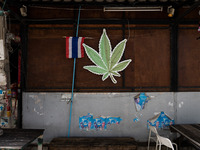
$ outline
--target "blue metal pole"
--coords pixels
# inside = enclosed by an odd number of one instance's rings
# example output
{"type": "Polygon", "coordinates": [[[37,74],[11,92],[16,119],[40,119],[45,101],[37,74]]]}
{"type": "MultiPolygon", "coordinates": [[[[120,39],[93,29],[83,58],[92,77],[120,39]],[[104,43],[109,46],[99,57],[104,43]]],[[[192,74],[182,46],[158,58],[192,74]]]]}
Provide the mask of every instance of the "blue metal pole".
{"type": "MultiPolygon", "coordinates": [[[[76,62],[76,58],[74,58],[73,74],[72,89],[71,97],[70,112],[69,122],[68,131],[68,139],[70,137],[70,133],[71,121],[72,110],[73,96],[74,87],[75,77],[76,62]]],[[[79,22],[80,18],[80,14],[81,6],[79,8],[78,18],[77,25],[76,37],[78,37],[79,22]]]]}

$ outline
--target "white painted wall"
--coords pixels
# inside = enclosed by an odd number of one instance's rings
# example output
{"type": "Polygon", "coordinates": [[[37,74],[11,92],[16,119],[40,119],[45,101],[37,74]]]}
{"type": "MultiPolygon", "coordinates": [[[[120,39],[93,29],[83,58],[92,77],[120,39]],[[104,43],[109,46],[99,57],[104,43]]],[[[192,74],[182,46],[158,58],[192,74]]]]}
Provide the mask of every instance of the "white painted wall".
{"type": "MultiPolygon", "coordinates": [[[[132,137],[139,141],[147,141],[148,135],[147,120],[153,117],[156,113],[163,111],[178,123],[200,123],[200,116],[195,114],[199,114],[200,111],[198,107],[199,103],[200,93],[196,93],[188,92],[184,93],[162,92],[153,92],[151,93],[145,93],[152,98],[145,106],[145,109],[139,112],[136,111],[133,97],[140,93],[75,93],[73,103],[72,113],[71,132],[70,137],[132,137]],[[101,115],[106,116],[119,116],[124,120],[118,125],[109,125],[106,131],[83,131],[79,130],[79,117],[86,115],[91,112],[95,118],[101,115]],[[137,116],[140,120],[137,122],[133,122],[133,120],[137,116]]],[[[35,93],[27,92],[23,94],[23,128],[41,128],[45,129],[44,138],[44,142],[50,142],[53,138],[60,137],[67,137],[68,131],[69,110],[70,106],[65,100],[64,97],[70,97],[72,93],[35,93]]],[[[164,136],[173,137],[174,135],[167,130],[167,131],[160,130],[159,133],[164,136]]]]}
{"type": "Polygon", "coordinates": [[[179,92],[181,93],[177,93],[177,123],[196,123],[200,124],[200,92],[182,92],[184,93],[179,92]]]}

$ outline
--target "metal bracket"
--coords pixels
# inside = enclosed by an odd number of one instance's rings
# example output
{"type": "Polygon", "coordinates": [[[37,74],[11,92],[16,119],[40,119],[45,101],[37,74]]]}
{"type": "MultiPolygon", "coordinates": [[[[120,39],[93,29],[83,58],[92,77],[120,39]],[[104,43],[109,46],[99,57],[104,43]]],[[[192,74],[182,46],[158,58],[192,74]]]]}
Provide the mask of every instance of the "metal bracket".
{"type": "Polygon", "coordinates": [[[67,102],[67,104],[71,103],[71,101],[72,103],[71,98],[68,97],[62,98],[61,102],[62,101],[63,102],[67,102]]]}
{"type": "Polygon", "coordinates": [[[71,103],[71,101],[72,103],[71,98],[67,98],[66,100],[67,104],[71,103]]]}

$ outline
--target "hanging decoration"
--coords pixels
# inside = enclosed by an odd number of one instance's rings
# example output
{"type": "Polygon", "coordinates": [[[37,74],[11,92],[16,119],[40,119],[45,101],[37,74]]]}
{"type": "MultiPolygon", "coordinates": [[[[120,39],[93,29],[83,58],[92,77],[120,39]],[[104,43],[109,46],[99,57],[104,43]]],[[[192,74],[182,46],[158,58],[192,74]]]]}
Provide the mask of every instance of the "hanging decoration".
{"type": "Polygon", "coordinates": [[[162,111],[160,113],[156,115],[152,118],[148,120],[147,121],[147,125],[150,124],[152,126],[156,126],[154,127],[162,129],[164,128],[168,128],[170,124],[171,125],[174,124],[174,120],[173,120],[166,114],[162,111]]]}
{"type": "MultiPolygon", "coordinates": [[[[78,51],[81,51],[81,49],[84,38],[78,38],[78,31],[79,27],[80,15],[81,6],[79,6],[78,18],[77,23],[76,38],[66,38],[69,40],[66,40],[66,54],[67,58],[74,58],[73,73],[72,86],[72,90],[70,102],[71,102],[70,105],[69,123],[68,130],[68,139],[70,136],[71,121],[72,117],[72,108],[74,93],[73,94],[74,90],[75,77],[76,63],[76,58],[79,58],[78,53],[79,55],[78,51]],[[71,54],[71,55],[68,54],[72,53],[71,54]]],[[[84,56],[82,55],[81,55],[79,56],[84,56]]]]}
{"type": "Polygon", "coordinates": [[[141,93],[137,95],[134,97],[135,107],[136,105],[136,111],[142,111],[140,110],[144,109],[145,105],[150,99],[151,98],[144,93],[141,93]]]}
{"type": "Polygon", "coordinates": [[[124,53],[127,40],[125,39],[118,43],[112,52],[111,43],[108,37],[105,29],[103,29],[103,32],[100,39],[99,44],[99,53],[92,48],[85,44],[83,44],[83,46],[85,49],[86,53],[89,58],[95,65],[89,66],[84,66],[83,68],[91,72],[92,73],[99,75],[103,75],[102,77],[102,81],[106,80],[109,76],[115,85],[117,82],[114,76],[120,77],[121,75],[117,72],[123,71],[129,64],[132,60],[130,59],[119,62],[122,57],[123,53],[124,53]]]}
{"type": "Polygon", "coordinates": [[[84,49],[82,44],[83,44],[85,38],[83,37],[66,37],[66,58],[83,58],[84,56],[84,49]]]}

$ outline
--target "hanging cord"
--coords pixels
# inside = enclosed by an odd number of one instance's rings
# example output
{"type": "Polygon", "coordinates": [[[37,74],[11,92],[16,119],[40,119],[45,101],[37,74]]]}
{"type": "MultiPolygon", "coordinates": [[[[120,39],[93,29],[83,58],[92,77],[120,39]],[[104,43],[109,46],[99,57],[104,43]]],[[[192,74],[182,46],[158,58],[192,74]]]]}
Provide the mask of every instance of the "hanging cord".
{"type": "MultiPolygon", "coordinates": [[[[72,91],[71,97],[70,112],[69,124],[68,129],[68,139],[70,137],[70,133],[71,121],[72,110],[73,96],[74,96],[73,93],[74,88],[75,74],[76,62],[76,58],[74,58],[73,74],[72,91]]],[[[80,5],[79,10],[77,24],[76,37],[78,37],[79,22],[80,18],[80,13],[81,7],[80,5]]]]}
{"type": "Polygon", "coordinates": [[[127,42],[130,38],[130,27],[129,20],[127,18],[128,28],[128,35],[129,33],[127,40],[127,42]]]}
{"type": "Polygon", "coordinates": [[[2,5],[2,9],[3,11],[7,0],[5,0],[3,6],[2,5]]]}

